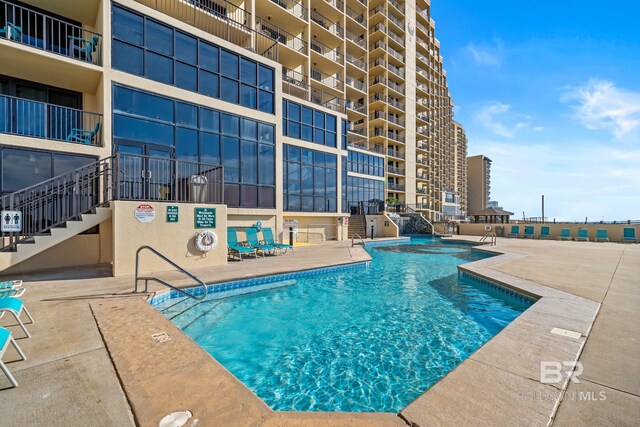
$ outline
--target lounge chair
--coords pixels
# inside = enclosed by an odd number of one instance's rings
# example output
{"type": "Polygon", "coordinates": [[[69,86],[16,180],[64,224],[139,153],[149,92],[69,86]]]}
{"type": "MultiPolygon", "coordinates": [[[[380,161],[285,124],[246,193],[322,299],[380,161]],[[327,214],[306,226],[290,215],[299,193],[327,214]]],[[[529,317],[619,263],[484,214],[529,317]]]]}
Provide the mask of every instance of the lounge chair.
{"type": "Polygon", "coordinates": [[[539,239],[550,239],[550,227],[548,226],[542,226],[540,232],[540,234],[536,237],[539,239]]]}
{"type": "Polygon", "coordinates": [[[33,319],[21,300],[15,297],[4,297],[0,299],[0,317],[2,317],[6,311],[7,312],[11,313],[19,324],[22,329],[27,337],[31,337],[20,317],[23,312],[27,315],[31,323],[35,323],[33,319]]]}
{"type": "Polygon", "coordinates": [[[589,241],[588,230],[586,229],[579,229],[577,235],[576,241],[589,241]]]}
{"type": "Polygon", "coordinates": [[[5,289],[0,289],[0,300],[1,298],[10,297],[14,297],[18,298],[22,296],[25,292],[25,288],[15,287],[11,288],[5,289]]]}
{"type": "Polygon", "coordinates": [[[235,228],[227,228],[227,237],[228,253],[232,256],[237,253],[241,261],[243,254],[247,255],[251,254],[257,258],[257,253],[256,249],[245,246],[240,245],[237,238],[237,232],[235,228]]]}
{"type": "Polygon", "coordinates": [[[95,52],[100,41],[100,38],[95,34],[91,39],[79,38],[81,37],[68,36],[70,46],[69,49],[69,53],[78,59],[84,60],[88,62],[93,62],[92,58],[93,52],[95,52]]]}
{"type": "Polygon", "coordinates": [[[258,239],[257,230],[256,228],[247,228],[245,231],[248,244],[252,247],[261,252],[263,257],[265,256],[265,253],[269,253],[273,254],[279,249],[275,246],[266,244],[261,244],[258,239]]]}
{"type": "Polygon", "coordinates": [[[519,237],[520,227],[516,225],[513,225],[511,228],[511,232],[506,236],[509,238],[513,236],[517,238],[519,237]]]}
{"type": "Polygon", "coordinates": [[[7,22],[5,26],[0,30],[0,37],[4,37],[10,40],[21,41],[22,37],[22,28],[19,26],[17,26],[10,22],[7,22]]]}
{"type": "Polygon", "coordinates": [[[97,135],[100,129],[100,122],[98,122],[93,130],[87,130],[76,128],[72,128],[71,133],[67,136],[66,141],[71,142],[78,142],[86,144],[91,145],[94,139],[97,135]]]}
{"type": "Polygon", "coordinates": [[[605,242],[609,242],[608,234],[608,230],[606,229],[598,229],[596,233],[595,242],[599,242],[600,241],[605,242]]]}
{"type": "Polygon", "coordinates": [[[631,227],[625,227],[623,231],[623,236],[622,243],[630,242],[637,243],[638,243],[638,239],[636,236],[635,232],[635,228],[631,227]]]}
{"type": "Polygon", "coordinates": [[[0,367],[7,377],[13,386],[13,387],[17,387],[18,383],[2,361],[2,358],[10,343],[14,346],[18,353],[21,357],[21,360],[26,360],[26,357],[11,335],[10,331],[0,326],[0,367]]]}
{"type": "Polygon", "coordinates": [[[560,237],[559,235],[557,239],[558,240],[572,240],[571,234],[571,230],[568,228],[563,228],[561,231],[560,237]]]}
{"type": "Polygon", "coordinates": [[[0,281],[0,291],[4,290],[13,289],[21,286],[22,284],[22,280],[10,280],[6,281],[0,281]]]}
{"type": "Polygon", "coordinates": [[[534,238],[534,226],[525,226],[525,228],[524,233],[522,237],[525,238],[534,238]]]}
{"type": "Polygon", "coordinates": [[[294,249],[292,245],[279,243],[275,242],[275,241],[272,229],[267,227],[268,228],[262,228],[263,237],[263,241],[265,244],[277,247],[281,252],[285,253],[289,249],[294,253],[294,249]]]}

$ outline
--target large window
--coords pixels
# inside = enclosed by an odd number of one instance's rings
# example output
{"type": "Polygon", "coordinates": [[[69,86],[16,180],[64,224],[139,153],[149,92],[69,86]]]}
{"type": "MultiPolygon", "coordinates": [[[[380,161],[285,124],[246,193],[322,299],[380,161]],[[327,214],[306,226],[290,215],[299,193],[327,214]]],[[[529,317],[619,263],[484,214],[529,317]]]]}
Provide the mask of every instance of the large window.
{"type": "Polygon", "coordinates": [[[337,212],[337,156],[335,155],[285,144],[283,148],[284,154],[283,174],[284,178],[283,186],[284,190],[284,210],[291,212],[337,212]]]}
{"type": "Polygon", "coordinates": [[[72,171],[95,161],[95,157],[75,155],[68,153],[58,153],[47,151],[43,151],[22,149],[5,146],[0,146],[0,193],[4,195],[17,191],[59,175],[72,171]]]}
{"type": "Polygon", "coordinates": [[[114,150],[120,144],[136,143],[167,147],[177,159],[224,166],[225,202],[229,207],[275,208],[275,129],[273,125],[164,97],[120,86],[114,84],[114,131],[114,150]]]}
{"type": "Polygon", "coordinates": [[[268,113],[274,113],[274,69],[158,22],[143,15],[138,14],[118,6],[114,6],[112,19],[113,29],[112,64],[113,68],[201,94],[268,113]]]}
{"type": "Polygon", "coordinates": [[[283,135],[293,138],[315,143],[331,147],[337,147],[337,120],[336,116],[308,107],[287,100],[283,100],[283,135]]]}
{"type": "Polygon", "coordinates": [[[367,154],[365,153],[350,150],[348,153],[348,171],[357,173],[383,177],[384,175],[384,158],[367,154]]]}
{"type": "Polygon", "coordinates": [[[347,189],[347,201],[349,208],[356,207],[360,201],[366,206],[371,205],[375,205],[384,200],[384,181],[348,176],[346,185],[347,189]]]}

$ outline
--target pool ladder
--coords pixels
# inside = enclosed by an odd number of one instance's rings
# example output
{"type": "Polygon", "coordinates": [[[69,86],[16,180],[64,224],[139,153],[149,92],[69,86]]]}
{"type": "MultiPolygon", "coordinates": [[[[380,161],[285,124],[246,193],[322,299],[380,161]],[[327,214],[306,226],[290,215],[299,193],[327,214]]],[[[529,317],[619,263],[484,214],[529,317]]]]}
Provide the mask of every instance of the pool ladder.
{"type": "Polygon", "coordinates": [[[136,252],[135,275],[135,286],[134,293],[141,293],[138,289],[139,281],[144,280],[145,284],[143,293],[148,293],[148,281],[154,281],[163,285],[187,297],[197,300],[203,300],[207,295],[207,287],[205,283],[189,272],[150,246],[145,245],[138,248],[136,252]],[[147,250],[154,254],[178,270],[197,282],[198,285],[204,289],[202,295],[196,296],[184,291],[184,290],[174,286],[159,278],[150,276],[139,276],[139,255],[143,250],[147,250]]]}
{"type": "Polygon", "coordinates": [[[354,239],[357,237],[362,243],[363,248],[365,246],[365,242],[363,238],[358,234],[357,233],[352,235],[352,247],[354,247],[354,239]]]}
{"type": "Polygon", "coordinates": [[[480,239],[480,243],[485,243],[488,239],[489,241],[489,245],[492,246],[496,245],[497,240],[497,236],[495,232],[488,232],[480,239]]]}

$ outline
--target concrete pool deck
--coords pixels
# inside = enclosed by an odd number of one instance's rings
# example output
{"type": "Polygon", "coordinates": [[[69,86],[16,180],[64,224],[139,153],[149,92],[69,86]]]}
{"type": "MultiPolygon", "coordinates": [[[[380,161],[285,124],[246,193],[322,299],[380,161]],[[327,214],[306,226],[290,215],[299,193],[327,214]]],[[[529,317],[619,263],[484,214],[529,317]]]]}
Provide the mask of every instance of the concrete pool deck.
{"type": "MultiPolygon", "coordinates": [[[[392,414],[307,413],[273,412],[213,359],[138,296],[131,296],[132,278],[111,278],[101,269],[24,275],[28,291],[25,300],[37,323],[28,326],[33,338],[18,340],[29,359],[7,363],[21,386],[9,390],[6,379],[0,378],[4,425],[88,425],[156,425],[162,416],[176,410],[190,409],[201,425],[345,425],[417,425],[480,424],[565,425],[589,424],[634,425],[640,416],[640,245],[512,240],[498,239],[498,245],[489,249],[507,254],[462,266],[467,271],[544,297],[463,363],[398,415],[392,414]],[[539,382],[539,361],[543,360],[561,361],[577,359],[585,366],[579,383],[569,383],[564,400],[558,401],[567,381],[553,386],[539,382]],[[580,332],[578,340],[548,334],[553,326],[580,332]],[[149,335],[166,331],[172,340],[156,343],[149,335]],[[579,394],[598,397],[603,390],[607,400],[579,400],[579,394]]],[[[231,263],[225,267],[195,273],[207,282],[227,280],[366,260],[370,257],[361,248],[349,249],[350,242],[326,242],[320,245],[297,248],[295,255],[231,263]]],[[[166,273],[160,277],[182,285],[189,284],[177,273],[166,273]]],[[[18,359],[12,349],[5,355],[5,363],[18,359]]],[[[0,325],[13,325],[13,319],[5,315],[0,325]]],[[[18,328],[10,326],[16,338],[22,337],[18,328]]]]}

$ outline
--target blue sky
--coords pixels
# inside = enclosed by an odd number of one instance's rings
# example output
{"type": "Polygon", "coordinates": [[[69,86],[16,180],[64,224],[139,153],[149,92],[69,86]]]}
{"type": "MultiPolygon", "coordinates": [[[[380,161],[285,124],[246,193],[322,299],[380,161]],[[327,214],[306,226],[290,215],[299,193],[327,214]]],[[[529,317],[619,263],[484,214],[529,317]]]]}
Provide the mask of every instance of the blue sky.
{"type": "Polygon", "coordinates": [[[451,92],[455,105],[455,118],[465,126],[469,141],[469,155],[484,154],[492,159],[492,197],[519,217],[541,216],[540,195],[545,194],[545,216],[562,220],[613,220],[640,219],[640,1],[614,0],[605,3],[586,0],[544,0],[524,3],[511,0],[433,0],[431,4],[451,92]]]}

